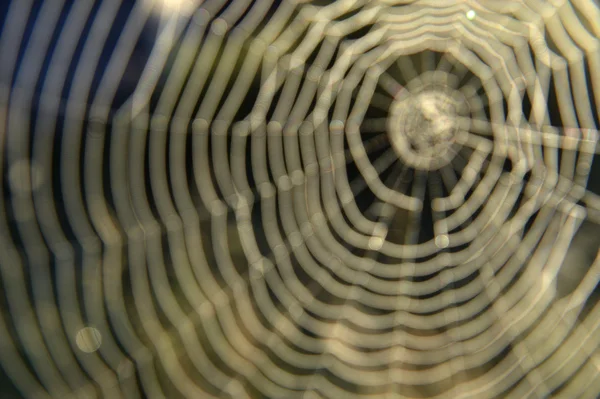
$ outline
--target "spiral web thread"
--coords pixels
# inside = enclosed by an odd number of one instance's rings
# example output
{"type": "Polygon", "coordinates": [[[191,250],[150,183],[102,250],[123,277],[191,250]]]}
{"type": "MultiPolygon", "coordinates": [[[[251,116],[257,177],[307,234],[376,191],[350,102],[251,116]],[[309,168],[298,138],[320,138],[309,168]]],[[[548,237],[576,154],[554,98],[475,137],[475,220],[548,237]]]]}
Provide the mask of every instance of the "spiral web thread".
{"type": "Polygon", "coordinates": [[[18,390],[27,398],[252,397],[284,398],[407,397],[465,398],[522,397],[596,398],[600,392],[600,317],[595,294],[600,274],[597,234],[600,220],[600,199],[591,188],[590,172],[597,147],[600,98],[600,6],[593,0],[458,1],[395,1],[277,2],[249,0],[194,2],[45,1],[19,0],[6,4],[0,40],[2,196],[0,210],[0,266],[3,295],[0,323],[0,363],[18,390]],[[151,36],[148,54],[139,53],[151,36]]]}

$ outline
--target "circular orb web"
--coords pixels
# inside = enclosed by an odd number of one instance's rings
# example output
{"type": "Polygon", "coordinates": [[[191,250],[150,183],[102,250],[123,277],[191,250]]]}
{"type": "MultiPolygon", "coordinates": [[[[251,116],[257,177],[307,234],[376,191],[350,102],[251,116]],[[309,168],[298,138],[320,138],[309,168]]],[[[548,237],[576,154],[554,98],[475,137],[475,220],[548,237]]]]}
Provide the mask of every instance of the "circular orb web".
{"type": "Polygon", "coordinates": [[[0,362],[3,378],[25,397],[190,398],[596,398],[600,392],[598,311],[600,194],[597,164],[600,93],[600,6],[594,0],[552,1],[171,1],[12,1],[0,6],[0,129],[0,287],[0,362]]]}

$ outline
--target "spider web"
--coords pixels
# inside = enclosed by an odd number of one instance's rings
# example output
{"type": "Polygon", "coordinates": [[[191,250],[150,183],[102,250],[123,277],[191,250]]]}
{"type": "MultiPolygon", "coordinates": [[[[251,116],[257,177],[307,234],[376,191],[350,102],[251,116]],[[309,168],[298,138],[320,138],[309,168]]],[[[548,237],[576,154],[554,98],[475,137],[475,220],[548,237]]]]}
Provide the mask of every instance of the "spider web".
{"type": "Polygon", "coordinates": [[[0,322],[0,364],[16,388],[27,398],[150,397],[312,398],[379,397],[392,398],[597,397],[600,392],[600,318],[597,300],[600,204],[592,161],[597,152],[600,97],[600,6],[593,0],[456,1],[306,1],[44,1],[21,0],[6,3],[0,39],[0,148],[3,194],[0,198],[0,280],[3,292],[0,322]]]}

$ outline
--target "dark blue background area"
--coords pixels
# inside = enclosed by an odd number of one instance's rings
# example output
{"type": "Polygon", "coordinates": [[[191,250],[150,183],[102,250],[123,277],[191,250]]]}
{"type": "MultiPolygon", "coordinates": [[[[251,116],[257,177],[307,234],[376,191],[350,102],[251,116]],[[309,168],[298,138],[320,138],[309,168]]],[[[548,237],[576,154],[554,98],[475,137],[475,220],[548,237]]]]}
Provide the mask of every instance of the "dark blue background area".
{"type": "MultiPolygon", "coordinates": [[[[145,25],[119,85],[111,107],[113,111],[119,108],[133,93],[154,44],[158,27],[158,20],[152,17],[145,25]]],[[[103,47],[98,49],[101,53],[98,63],[95,68],[88,99],[90,103],[98,89],[118,41],[135,4],[135,1],[125,0],[120,2],[120,7],[103,47]]],[[[66,0],[59,18],[52,31],[46,33],[51,36],[50,45],[45,54],[38,54],[44,60],[35,60],[42,63],[42,67],[36,81],[25,83],[35,85],[31,114],[30,127],[34,127],[36,122],[36,116],[40,110],[40,96],[53,56],[71,10],[76,2],[89,0],[66,0]]],[[[76,71],[82,60],[82,54],[92,26],[98,14],[98,10],[104,1],[119,1],[117,0],[96,0],[81,35],[71,39],[77,41],[77,45],[74,55],[69,64],[63,65],[67,70],[67,77],[61,92],[56,94],[56,100],[60,102],[59,109],[64,110],[71,91],[76,71]]],[[[40,11],[45,1],[60,4],[56,0],[35,0],[33,4],[28,17],[22,41],[19,46],[16,62],[10,81],[4,81],[0,83],[14,89],[16,85],[16,77],[20,69],[33,32],[41,16],[40,11]]],[[[22,397],[0,366],[0,399],[14,399],[22,397]]],[[[20,0],[0,0],[0,34],[6,27],[8,23],[7,17],[11,6],[17,6],[20,0]]],[[[64,115],[61,111],[55,127],[57,144],[62,140],[61,130],[64,124],[64,115]]],[[[0,309],[7,309],[6,298],[0,294],[0,309]]],[[[4,192],[5,196],[11,192],[4,178],[4,192]]],[[[54,191],[60,193],[60,184],[54,191]]],[[[26,359],[25,353],[21,353],[21,357],[26,359]]],[[[0,55],[0,64],[3,59],[0,55]]],[[[7,170],[6,166],[2,169],[7,170]]]]}
{"type": "MultiPolygon", "coordinates": [[[[117,109],[133,92],[152,48],[157,33],[158,23],[157,18],[151,18],[146,24],[128,64],[126,71],[118,88],[112,108],[117,109]]],[[[103,47],[94,74],[89,96],[89,100],[93,99],[111,58],[116,45],[134,6],[136,1],[121,1],[119,10],[103,47]]],[[[80,63],[85,44],[102,2],[115,0],[96,0],[81,36],[73,39],[78,41],[76,49],[70,64],[65,66],[68,70],[67,78],[61,93],[56,93],[63,103],[68,96],[71,90],[76,69],[80,63]]],[[[47,33],[52,36],[50,47],[46,54],[39,54],[44,58],[41,72],[36,83],[36,91],[38,95],[49,68],[49,65],[66,21],[73,6],[77,0],[67,0],[54,30],[47,33]]],[[[27,47],[33,31],[37,23],[44,0],[36,0],[33,4],[26,27],[11,81],[6,83],[13,87],[27,47]]],[[[0,16],[3,29],[6,24],[6,17],[9,7],[14,1],[0,2],[0,16]]]]}

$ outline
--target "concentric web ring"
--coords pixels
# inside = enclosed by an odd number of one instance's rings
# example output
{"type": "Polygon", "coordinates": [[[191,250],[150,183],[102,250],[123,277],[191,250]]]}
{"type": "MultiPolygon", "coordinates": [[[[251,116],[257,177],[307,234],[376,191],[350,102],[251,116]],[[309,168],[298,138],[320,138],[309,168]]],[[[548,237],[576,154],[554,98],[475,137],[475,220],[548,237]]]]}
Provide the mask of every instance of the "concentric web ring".
{"type": "Polygon", "coordinates": [[[18,0],[5,4],[0,41],[0,145],[2,189],[0,208],[0,277],[3,294],[0,322],[0,360],[6,379],[26,398],[221,398],[422,398],[596,398],[600,393],[600,309],[598,304],[600,196],[592,162],[597,151],[600,102],[600,6],[595,0],[286,1],[48,1],[18,0]]]}

